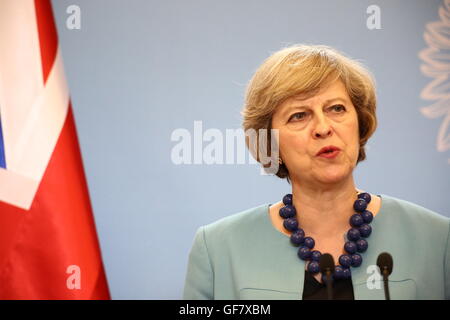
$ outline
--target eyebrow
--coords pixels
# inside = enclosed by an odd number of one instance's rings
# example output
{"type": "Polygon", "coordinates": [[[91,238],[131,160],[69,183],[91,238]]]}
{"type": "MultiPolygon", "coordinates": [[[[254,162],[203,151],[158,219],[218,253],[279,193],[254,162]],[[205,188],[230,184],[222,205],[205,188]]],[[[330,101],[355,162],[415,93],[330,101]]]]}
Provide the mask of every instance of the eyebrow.
{"type": "MultiPolygon", "coordinates": [[[[311,107],[308,105],[297,105],[297,102],[292,102],[289,107],[287,107],[285,111],[281,114],[284,115],[285,115],[290,111],[294,109],[309,108],[311,107]]],[[[324,100],[323,106],[327,105],[333,102],[337,102],[339,101],[344,103],[348,103],[348,100],[344,98],[340,97],[335,97],[337,98],[332,98],[325,101],[324,100]]],[[[305,99],[293,98],[293,100],[298,101],[302,101],[305,99]]]]}

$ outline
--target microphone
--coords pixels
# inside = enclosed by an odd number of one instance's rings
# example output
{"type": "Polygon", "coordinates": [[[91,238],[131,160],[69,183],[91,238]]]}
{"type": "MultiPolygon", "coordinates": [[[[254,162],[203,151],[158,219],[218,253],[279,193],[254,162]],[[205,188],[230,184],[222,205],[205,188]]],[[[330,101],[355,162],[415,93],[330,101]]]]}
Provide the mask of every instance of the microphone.
{"type": "Polygon", "coordinates": [[[326,283],[328,300],[333,300],[332,283],[332,273],[334,273],[335,265],[334,261],[333,256],[327,253],[320,255],[319,261],[319,265],[321,273],[325,275],[326,279],[326,283]]]}
{"type": "Polygon", "coordinates": [[[390,296],[388,282],[388,276],[392,273],[393,267],[393,261],[392,257],[389,253],[385,252],[383,252],[378,256],[377,261],[377,265],[379,268],[383,276],[384,288],[385,294],[385,298],[386,300],[390,300],[390,296]]]}

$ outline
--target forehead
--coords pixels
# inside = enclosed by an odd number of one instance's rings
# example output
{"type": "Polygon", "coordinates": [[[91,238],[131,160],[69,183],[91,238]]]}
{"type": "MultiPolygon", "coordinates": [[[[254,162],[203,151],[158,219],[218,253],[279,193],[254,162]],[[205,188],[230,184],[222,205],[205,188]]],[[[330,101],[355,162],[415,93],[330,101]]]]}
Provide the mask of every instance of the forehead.
{"type": "Polygon", "coordinates": [[[333,100],[338,99],[345,101],[350,102],[350,98],[344,85],[341,80],[338,80],[325,87],[320,89],[317,93],[311,96],[297,95],[289,98],[279,107],[288,107],[292,105],[305,106],[311,107],[316,105],[320,105],[325,102],[333,100]]]}

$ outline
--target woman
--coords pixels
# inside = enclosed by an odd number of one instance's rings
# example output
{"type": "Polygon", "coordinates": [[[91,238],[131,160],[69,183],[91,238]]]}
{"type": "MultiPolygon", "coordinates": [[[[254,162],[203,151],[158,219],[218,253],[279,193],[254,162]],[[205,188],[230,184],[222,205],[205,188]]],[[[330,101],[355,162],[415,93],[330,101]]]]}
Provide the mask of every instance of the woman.
{"type": "MultiPolygon", "coordinates": [[[[385,292],[376,265],[378,254],[388,251],[394,260],[394,267],[389,279],[390,299],[450,299],[450,248],[449,241],[450,219],[409,202],[385,195],[371,194],[357,188],[353,176],[355,165],[366,158],[364,146],[376,127],[376,102],[374,82],[370,73],[359,63],[326,46],[295,45],[276,52],[263,63],[252,78],[247,89],[243,125],[244,129],[274,129],[278,131],[279,165],[276,176],[289,180],[293,191],[274,204],[265,204],[227,217],[198,230],[190,254],[184,292],[184,299],[321,299],[326,297],[326,291],[318,263],[322,254],[327,253],[333,257],[336,266],[332,276],[334,299],[385,299],[385,292]]],[[[257,160],[258,153],[247,140],[247,145],[257,160]]]]}

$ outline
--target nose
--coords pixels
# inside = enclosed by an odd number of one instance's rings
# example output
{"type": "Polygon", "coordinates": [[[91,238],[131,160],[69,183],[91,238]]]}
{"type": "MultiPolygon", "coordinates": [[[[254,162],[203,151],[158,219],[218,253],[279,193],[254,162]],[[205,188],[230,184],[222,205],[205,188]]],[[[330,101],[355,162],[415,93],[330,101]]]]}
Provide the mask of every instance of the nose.
{"type": "Polygon", "coordinates": [[[332,129],[330,125],[326,119],[324,118],[326,117],[320,117],[322,118],[318,119],[315,127],[313,131],[313,134],[314,138],[323,138],[328,137],[332,135],[332,129]]]}

